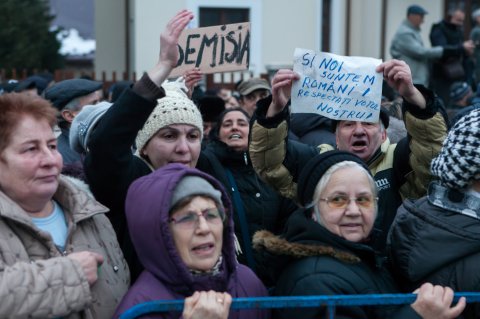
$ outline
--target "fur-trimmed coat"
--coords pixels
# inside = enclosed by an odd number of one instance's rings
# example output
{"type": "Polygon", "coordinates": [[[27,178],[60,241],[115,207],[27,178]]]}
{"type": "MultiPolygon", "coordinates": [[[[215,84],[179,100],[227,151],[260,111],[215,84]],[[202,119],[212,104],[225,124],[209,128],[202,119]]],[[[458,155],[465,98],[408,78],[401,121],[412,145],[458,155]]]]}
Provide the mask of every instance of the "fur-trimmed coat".
{"type": "MultiPolygon", "coordinates": [[[[283,236],[276,236],[266,231],[257,232],[254,237],[254,248],[262,250],[271,261],[272,269],[272,275],[276,277],[277,284],[273,292],[275,296],[361,294],[397,293],[398,289],[392,277],[383,264],[384,259],[377,256],[372,248],[366,244],[350,242],[330,232],[322,226],[308,217],[309,213],[304,210],[298,210],[292,215],[287,224],[286,231],[283,236]]],[[[409,305],[405,306],[349,307],[337,307],[336,318],[420,318],[409,305]]],[[[282,309],[273,314],[273,318],[325,318],[326,308],[294,308],[282,309]]]]}
{"type": "MultiPolygon", "coordinates": [[[[371,157],[366,163],[369,167],[378,188],[378,197],[379,215],[376,220],[375,228],[381,230],[373,240],[376,249],[383,252],[386,246],[386,239],[390,226],[394,219],[398,208],[404,198],[419,198],[425,195],[428,185],[432,178],[430,171],[430,162],[440,150],[447,131],[446,115],[441,102],[432,91],[418,84],[416,88],[421,91],[427,102],[426,109],[421,109],[413,104],[403,101],[404,117],[408,135],[397,144],[393,144],[387,139],[371,157]]],[[[254,168],[258,175],[268,184],[285,197],[295,199],[297,195],[297,180],[301,170],[311,158],[324,151],[332,150],[333,146],[322,144],[317,148],[293,141],[288,140],[287,135],[289,128],[289,104],[281,112],[272,117],[265,116],[271,101],[271,97],[258,101],[254,119],[250,133],[249,153],[254,168]]]]}

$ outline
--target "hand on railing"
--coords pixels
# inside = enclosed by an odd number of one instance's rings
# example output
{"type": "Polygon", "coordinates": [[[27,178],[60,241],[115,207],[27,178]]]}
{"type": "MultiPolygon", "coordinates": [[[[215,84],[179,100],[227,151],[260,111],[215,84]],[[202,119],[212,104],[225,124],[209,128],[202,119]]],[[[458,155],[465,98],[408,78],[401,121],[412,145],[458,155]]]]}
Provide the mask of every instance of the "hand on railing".
{"type": "Polygon", "coordinates": [[[196,291],[192,296],[185,299],[184,308],[182,316],[183,319],[201,319],[205,318],[214,319],[227,319],[229,314],[230,306],[232,302],[232,298],[228,293],[224,293],[212,291],[205,292],[205,291],[200,292],[196,291]]]}
{"type": "Polygon", "coordinates": [[[458,317],[462,312],[466,305],[466,299],[462,296],[454,307],[451,306],[454,296],[452,288],[435,285],[435,286],[429,283],[425,283],[413,293],[418,293],[418,296],[416,300],[411,306],[423,319],[449,319],[458,317]]]}

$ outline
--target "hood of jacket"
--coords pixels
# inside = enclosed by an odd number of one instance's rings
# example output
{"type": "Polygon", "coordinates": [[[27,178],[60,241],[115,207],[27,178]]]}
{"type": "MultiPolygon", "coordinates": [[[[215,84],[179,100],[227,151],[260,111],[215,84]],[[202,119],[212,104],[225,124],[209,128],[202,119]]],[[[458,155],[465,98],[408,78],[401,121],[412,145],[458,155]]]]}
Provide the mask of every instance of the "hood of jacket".
{"type": "Polygon", "coordinates": [[[126,215],[131,238],[139,258],[145,269],[165,285],[176,291],[185,295],[197,290],[217,290],[225,291],[230,277],[237,267],[235,251],[232,211],[232,207],[229,199],[221,184],[211,176],[195,169],[186,168],[180,164],[169,164],[148,175],[136,180],[130,187],[126,199],[126,215]],[[210,182],[214,187],[222,192],[222,201],[225,208],[227,218],[224,224],[222,253],[223,261],[218,275],[209,275],[193,276],[182,260],[176,249],[169,225],[169,209],[173,191],[181,179],[187,175],[193,175],[201,177],[210,182]]]}

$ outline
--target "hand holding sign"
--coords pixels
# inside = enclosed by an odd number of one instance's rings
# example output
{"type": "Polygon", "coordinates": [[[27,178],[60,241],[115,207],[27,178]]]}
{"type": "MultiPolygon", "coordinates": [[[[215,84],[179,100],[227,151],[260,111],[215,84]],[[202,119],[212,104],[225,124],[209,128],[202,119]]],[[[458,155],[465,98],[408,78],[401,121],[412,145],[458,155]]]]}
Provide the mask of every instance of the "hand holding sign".
{"type": "Polygon", "coordinates": [[[382,83],[382,74],[375,71],[375,67],[382,63],[378,59],[359,57],[347,57],[323,52],[317,53],[313,51],[296,48],[294,58],[294,69],[300,76],[300,81],[295,82],[292,88],[292,113],[317,113],[336,120],[344,120],[370,122],[376,122],[379,117],[382,83]]]}
{"type": "Polygon", "coordinates": [[[399,94],[409,102],[418,106],[423,109],[426,107],[426,102],[423,96],[419,90],[413,85],[411,71],[408,65],[404,61],[398,60],[390,60],[379,65],[376,69],[377,72],[383,73],[385,79],[390,86],[400,93],[399,94]]]}

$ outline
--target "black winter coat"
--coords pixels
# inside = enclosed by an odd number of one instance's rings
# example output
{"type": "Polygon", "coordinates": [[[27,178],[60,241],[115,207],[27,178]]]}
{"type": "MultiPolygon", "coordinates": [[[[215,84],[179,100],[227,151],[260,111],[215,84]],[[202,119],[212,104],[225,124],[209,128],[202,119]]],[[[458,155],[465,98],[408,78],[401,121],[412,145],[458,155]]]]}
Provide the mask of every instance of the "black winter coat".
{"type": "Polygon", "coordinates": [[[96,199],[111,210],[106,214],[113,226],[131,273],[132,283],[137,278],[143,268],[136,255],[128,233],[124,207],[127,192],[131,183],[136,179],[153,171],[142,159],[132,154],[131,148],[134,144],[137,133],[142,127],[157,104],[157,102],[147,100],[135,93],[132,89],[128,88],[104,115],[90,137],[88,144],[89,150],[84,163],[85,172],[90,188],[96,199]]]}
{"type": "MultiPolygon", "coordinates": [[[[383,264],[383,258],[379,258],[368,244],[350,242],[330,232],[322,226],[308,217],[305,210],[297,210],[287,222],[286,231],[281,238],[264,232],[256,235],[254,239],[255,248],[263,250],[271,259],[272,273],[279,276],[274,292],[275,296],[326,295],[334,295],[343,294],[347,295],[362,294],[397,293],[398,289],[392,277],[383,264]]],[[[420,318],[409,305],[399,306],[337,307],[335,318],[370,318],[420,318]]],[[[325,318],[326,308],[295,308],[283,309],[274,314],[274,318],[325,318]]]]}
{"type": "MultiPolygon", "coordinates": [[[[480,291],[480,273],[478,269],[480,262],[480,198],[473,195],[464,193],[449,189],[433,181],[429,188],[428,196],[422,198],[416,201],[407,200],[399,209],[388,238],[388,242],[393,268],[396,274],[404,285],[403,290],[410,291],[425,282],[451,287],[455,291],[480,291]]],[[[463,314],[464,318],[480,318],[480,305],[476,303],[467,307],[463,314]]]]}
{"type": "MultiPolygon", "coordinates": [[[[230,148],[224,143],[215,138],[207,146],[202,152],[197,164],[197,168],[217,178],[225,187],[232,201],[235,211],[234,215],[235,233],[238,239],[243,253],[238,256],[239,261],[243,264],[247,264],[245,254],[245,241],[242,234],[238,211],[232,192],[232,187],[226,173],[226,168],[230,171],[235,181],[240,196],[242,201],[246,219],[248,226],[248,232],[250,237],[250,241],[255,232],[262,230],[266,230],[276,233],[281,232],[288,217],[297,207],[294,202],[281,196],[261,180],[254,170],[247,152],[239,152],[230,148]]],[[[266,281],[266,274],[269,270],[269,266],[265,264],[258,254],[253,251],[253,256],[255,260],[255,270],[257,274],[262,280],[266,281]]],[[[265,284],[269,285],[268,280],[265,284]]]]}

